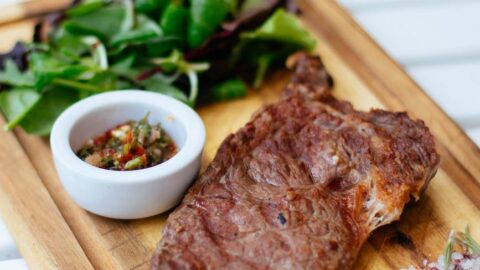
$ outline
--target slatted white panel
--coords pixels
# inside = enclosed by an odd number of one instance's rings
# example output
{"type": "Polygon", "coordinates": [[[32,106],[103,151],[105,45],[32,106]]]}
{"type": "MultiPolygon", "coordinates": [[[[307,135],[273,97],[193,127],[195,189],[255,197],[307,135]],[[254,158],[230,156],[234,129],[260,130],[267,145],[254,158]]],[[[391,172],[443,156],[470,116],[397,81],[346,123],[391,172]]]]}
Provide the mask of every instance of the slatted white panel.
{"type": "Polygon", "coordinates": [[[480,127],[476,127],[478,128],[475,128],[467,130],[467,133],[477,145],[478,146],[480,146],[480,127]]]}
{"type": "Polygon", "coordinates": [[[339,0],[352,14],[357,21],[394,59],[403,64],[407,71],[438,104],[462,126],[476,143],[480,146],[480,0],[339,0]]]}
{"type": "Polygon", "coordinates": [[[381,8],[352,9],[352,13],[357,20],[378,43],[401,64],[408,65],[426,61],[431,62],[463,58],[468,59],[475,56],[480,56],[480,1],[425,1],[430,4],[421,4],[409,3],[401,5],[393,5],[389,7],[384,3],[381,8]]]}

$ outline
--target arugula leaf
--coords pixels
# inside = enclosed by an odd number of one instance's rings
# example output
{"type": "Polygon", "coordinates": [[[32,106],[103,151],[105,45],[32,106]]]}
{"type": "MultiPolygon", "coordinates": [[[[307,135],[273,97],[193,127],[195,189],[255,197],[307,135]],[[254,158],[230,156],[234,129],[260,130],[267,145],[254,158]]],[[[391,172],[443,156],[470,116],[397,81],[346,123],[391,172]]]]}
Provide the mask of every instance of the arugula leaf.
{"type": "Polygon", "coordinates": [[[5,127],[6,130],[10,130],[14,127],[27,115],[34,105],[39,101],[40,95],[35,91],[31,89],[14,89],[0,94],[0,107],[2,111],[9,121],[5,127]]]}
{"type": "Polygon", "coordinates": [[[2,83],[13,86],[21,87],[25,87],[25,86],[29,87],[33,86],[34,82],[32,74],[30,72],[26,72],[24,73],[20,72],[17,66],[13,60],[9,59],[7,59],[5,63],[5,69],[2,71],[0,71],[0,83],[2,83]]]}
{"type": "Polygon", "coordinates": [[[61,88],[55,88],[45,93],[36,103],[20,122],[21,127],[27,132],[31,134],[41,135],[43,136],[49,134],[54,123],[58,116],[68,107],[79,100],[77,92],[73,91],[69,91],[61,88]]]}
{"type": "Polygon", "coordinates": [[[283,43],[292,44],[297,45],[301,49],[311,50],[315,47],[316,41],[309,35],[308,31],[301,26],[296,17],[287,13],[282,9],[278,9],[263,25],[254,31],[242,33],[241,38],[245,40],[262,40],[277,41],[283,43]]]}

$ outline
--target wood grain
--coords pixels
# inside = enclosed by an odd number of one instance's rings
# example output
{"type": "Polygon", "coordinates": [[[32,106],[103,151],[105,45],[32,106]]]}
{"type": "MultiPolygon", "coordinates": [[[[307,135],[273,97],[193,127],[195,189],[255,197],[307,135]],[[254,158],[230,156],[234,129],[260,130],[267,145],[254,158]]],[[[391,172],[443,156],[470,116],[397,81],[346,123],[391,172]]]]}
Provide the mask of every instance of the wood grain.
{"type": "Polygon", "coordinates": [[[0,53],[8,52],[14,45],[18,41],[30,41],[33,35],[34,26],[38,19],[36,18],[32,18],[24,20],[10,23],[2,25],[0,25],[0,53]]]}
{"type": "MultiPolygon", "coordinates": [[[[450,228],[461,230],[469,223],[474,237],[480,238],[480,154],[478,149],[455,123],[408,77],[404,71],[381,50],[335,2],[327,0],[317,1],[300,1],[303,10],[302,21],[319,40],[317,51],[322,57],[328,69],[335,79],[334,93],[338,98],[348,100],[358,109],[367,110],[373,107],[408,111],[410,115],[425,120],[437,139],[438,148],[442,156],[441,168],[420,201],[409,205],[399,221],[375,231],[359,254],[355,269],[396,269],[413,264],[420,264],[424,258],[435,259],[442,251],[450,228]]],[[[43,182],[42,190],[47,190],[65,222],[76,237],[78,243],[95,269],[147,269],[151,253],[161,236],[160,231],[168,213],[150,218],[133,221],[119,221],[103,218],[87,213],[72,202],[61,186],[53,166],[48,144],[44,139],[26,134],[17,129],[15,134],[31,162],[26,165],[34,175],[33,167],[37,172],[37,184],[43,182]]],[[[262,89],[251,93],[244,99],[197,108],[207,128],[207,140],[202,165],[203,170],[213,158],[220,144],[227,135],[244,125],[255,111],[264,104],[276,101],[289,76],[289,72],[281,71],[272,75],[262,89]]],[[[5,42],[13,44],[15,38],[23,33],[26,28],[19,32],[12,31],[13,23],[7,30],[0,28],[0,35],[5,42]]],[[[27,237],[18,236],[26,225],[11,222],[16,239],[21,242],[30,241],[27,237]]],[[[25,258],[33,265],[43,256],[25,258]]],[[[18,171],[23,171],[24,162],[13,165],[18,171]]],[[[10,150],[20,148],[15,141],[10,150]]],[[[50,246],[44,246],[45,252],[49,251],[50,246]]],[[[2,165],[5,157],[0,155],[2,165]]]]}
{"type": "Polygon", "coordinates": [[[0,24],[3,24],[35,16],[62,9],[69,5],[73,1],[69,0],[57,0],[53,1],[49,0],[30,0],[26,1],[23,1],[19,3],[6,5],[0,5],[2,12],[2,16],[0,16],[0,24]]]}
{"type": "MultiPolygon", "coordinates": [[[[28,266],[32,269],[93,269],[87,257],[50,196],[21,146],[15,138],[13,133],[0,132],[0,141],[2,145],[2,151],[0,151],[0,212],[8,228],[12,233],[17,243],[20,252],[27,262],[28,266]]],[[[4,119],[0,117],[0,125],[5,125],[4,119]]]]}
{"type": "Polygon", "coordinates": [[[114,269],[118,268],[119,264],[112,260],[108,251],[108,247],[104,242],[104,233],[110,231],[115,227],[110,223],[114,222],[88,213],[73,202],[68,196],[61,184],[55,171],[51,154],[47,140],[34,136],[28,135],[18,128],[15,132],[20,143],[25,146],[25,151],[31,158],[32,163],[57,206],[71,229],[77,237],[78,242],[85,252],[95,269],[114,269]],[[104,224],[102,230],[91,230],[99,224],[102,224],[102,220],[104,224]]]}

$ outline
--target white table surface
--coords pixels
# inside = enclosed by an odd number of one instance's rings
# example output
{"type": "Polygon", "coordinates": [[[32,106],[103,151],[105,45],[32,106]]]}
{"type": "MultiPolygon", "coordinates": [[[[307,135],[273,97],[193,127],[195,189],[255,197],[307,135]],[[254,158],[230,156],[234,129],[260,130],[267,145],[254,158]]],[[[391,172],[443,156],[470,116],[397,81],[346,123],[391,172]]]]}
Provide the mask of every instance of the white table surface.
{"type": "MultiPolygon", "coordinates": [[[[480,146],[480,5],[480,1],[470,0],[338,0],[350,11],[353,16],[392,57],[398,61],[417,82],[441,107],[461,125],[475,142],[480,146]]],[[[15,243],[0,218],[0,269],[17,270],[28,269],[16,248],[15,243]]],[[[0,0],[0,4],[8,2],[14,2],[19,0],[0,0]]]]}

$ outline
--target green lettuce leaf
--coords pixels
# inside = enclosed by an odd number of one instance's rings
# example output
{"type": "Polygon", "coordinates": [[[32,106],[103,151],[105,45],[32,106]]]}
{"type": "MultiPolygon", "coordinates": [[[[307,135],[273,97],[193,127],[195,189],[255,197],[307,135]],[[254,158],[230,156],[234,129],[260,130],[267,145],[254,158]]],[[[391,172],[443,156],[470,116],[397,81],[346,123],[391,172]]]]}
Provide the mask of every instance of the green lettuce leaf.
{"type": "Polygon", "coordinates": [[[55,88],[45,93],[35,104],[31,109],[19,123],[22,128],[28,133],[45,136],[49,134],[57,117],[66,109],[71,105],[79,100],[77,91],[71,91],[60,88],[55,88]]]}
{"type": "Polygon", "coordinates": [[[292,44],[298,46],[298,49],[312,50],[315,46],[316,42],[310,35],[307,30],[303,28],[295,16],[287,13],[282,9],[278,9],[264,24],[257,29],[251,32],[246,32],[241,34],[241,38],[244,40],[260,40],[277,41],[283,43],[292,44]]]}
{"type": "Polygon", "coordinates": [[[3,71],[0,71],[0,83],[3,83],[11,86],[24,87],[30,87],[34,85],[34,80],[32,74],[29,72],[22,73],[17,67],[17,66],[13,60],[9,59],[7,59],[5,63],[5,67],[3,71]]]}
{"type": "Polygon", "coordinates": [[[35,90],[31,89],[14,89],[9,91],[0,93],[0,107],[2,111],[6,117],[8,121],[5,127],[5,129],[9,130],[15,127],[31,110],[40,98],[40,94],[38,94],[35,90]]]}
{"type": "Polygon", "coordinates": [[[162,31],[157,23],[152,20],[146,16],[139,14],[137,17],[137,26],[130,30],[125,32],[121,32],[113,36],[111,40],[111,46],[118,46],[122,45],[126,43],[136,43],[145,41],[162,36],[162,31]]]}

